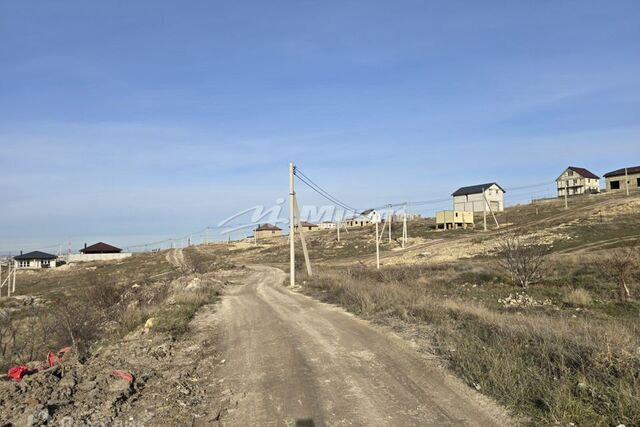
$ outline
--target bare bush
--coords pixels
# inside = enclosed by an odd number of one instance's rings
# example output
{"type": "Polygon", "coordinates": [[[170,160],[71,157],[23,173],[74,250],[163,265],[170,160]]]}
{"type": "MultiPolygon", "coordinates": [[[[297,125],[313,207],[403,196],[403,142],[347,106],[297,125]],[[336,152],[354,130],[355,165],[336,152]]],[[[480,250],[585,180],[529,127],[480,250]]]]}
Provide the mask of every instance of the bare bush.
{"type": "Polygon", "coordinates": [[[97,325],[99,319],[95,310],[78,300],[67,301],[61,300],[55,300],[52,304],[52,318],[57,326],[53,337],[57,346],[71,344],[77,355],[81,358],[87,355],[90,345],[99,337],[99,331],[97,325]]]}
{"type": "Polygon", "coordinates": [[[500,240],[499,245],[500,254],[499,261],[499,265],[509,273],[514,283],[525,289],[530,285],[538,282],[542,277],[542,270],[548,254],[548,247],[533,238],[525,239],[521,236],[516,234],[507,234],[500,240]]]}
{"type": "Polygon", "coordinates": [[[63,298],[52,301],[52,320],[56,326],[53,338],[59,346],[71,344],[81,359],[86,355],[90,347],[102,334],[107,324],[119,321],[125,308],[121,301],[121,292],[113,279],[93,278],[89,286],[83,289],[81,293],[75,299],[63,298]]]}
{"type": "Polygon", "coordinates": [[[90,281],[90,286],[83,289],[83,293],[80,296],[81,301],[87,304],[91,310],[96,310],[96,317],[103,323],[118,320],[125,307],[121,304],[122,296],[122,292],[113,278],[99,278],[93,277],[90,281]]]}
{"type": "Polygon", "coordinates": [[[619,300],[623,302],[633,299],[629,283],[632,277],[633,273],[637,272],[640,267],[640,256],[637,245],[632,247],[620,248],[612,251],[610,255],[603,260],[597,262],[600,269],[609,279],[615,282],[618,288],[619,300]]]}

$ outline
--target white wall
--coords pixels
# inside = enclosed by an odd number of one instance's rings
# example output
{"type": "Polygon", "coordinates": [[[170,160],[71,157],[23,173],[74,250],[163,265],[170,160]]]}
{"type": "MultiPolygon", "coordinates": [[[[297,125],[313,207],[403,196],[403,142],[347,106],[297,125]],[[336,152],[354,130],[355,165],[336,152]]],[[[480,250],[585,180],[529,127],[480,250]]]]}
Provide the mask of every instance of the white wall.
{"type": "Polygon", "coordinates": [[[133,255],[130,253],[114,253],[112,254],[72,254],[66,255],[62,257],[67,263],[76,262],[104,261],[120,260],[129,257],[133,255]]]}
{"type": "MultiPolygon", "coordinates": [[[[29,265],[24,267],[20,267],[20,261],[14,260],[15,266],[16,268],[21,269],[38,269],[43,268],[42,264],[42,260],[29,260],[29,265]]],[[[54,259],[49,261],[49,268],[55,268],[57,265],[57,260],[54,259]]]]}
{"type": "Polygon", "coordinates": [[[568,169],[563,172],[563,174],[556,180],[557,184],[558,197],[564,197],[565,193],[565,186],[568,195],[576,195],[600,191],[600,183],[598,179],[588,178],[584,178],[576,172],[568,169]]]}
{"type": "Polygon", "coordinates": [[[492,209],[497,212],[500,212],[504,210],[504,193],[497,185],[493,185],[486,189],[485,194],[487,201],[491,204],[491,208],[485,201],[482,193],[472,194],[454,197],[454,210],[460,211],[479,212],[487,211],[488,213],[492,209]]]}

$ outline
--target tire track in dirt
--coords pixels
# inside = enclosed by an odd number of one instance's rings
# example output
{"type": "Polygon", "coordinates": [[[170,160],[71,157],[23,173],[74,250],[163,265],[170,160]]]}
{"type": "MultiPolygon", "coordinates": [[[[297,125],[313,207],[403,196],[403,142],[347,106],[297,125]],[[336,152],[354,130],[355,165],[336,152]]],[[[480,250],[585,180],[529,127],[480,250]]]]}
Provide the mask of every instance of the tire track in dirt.
{"type": "Polygon", "coordinates": [[[410,348],[401,340],[380,331],[339,309],[293,292],[281,285],[285,275],[280,269],[256,266],[244,286],[228,288],[218,310],[217,321],[219,350],[226,363],[220,366],[217,374],[223,381],[224,395],[229,396],[231,407],[221,420],[223,425],[291,426],[295,425],[334,426],[346,425],[367,426],[457,426],[461,425],[490,426],[515,424],[503,412],[484,397],[477,394],[410,348]]]}

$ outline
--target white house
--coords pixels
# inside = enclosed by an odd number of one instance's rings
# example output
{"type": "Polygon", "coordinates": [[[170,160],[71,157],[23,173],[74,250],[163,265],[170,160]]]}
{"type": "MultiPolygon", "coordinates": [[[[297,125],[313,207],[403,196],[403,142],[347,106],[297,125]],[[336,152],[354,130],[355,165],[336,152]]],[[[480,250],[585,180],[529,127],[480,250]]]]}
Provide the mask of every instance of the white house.
{"type": "Polygon", "coordinates": [[[14,257],[15,266],[20,269],[30,269],[51,268],[57,266],[57,257],[58,256],[38,251],[35,251],[24,254],[19,255],[14,257]]]}
{"type": "Polygon", "coordinates": [[[325,230],[336,229],[337,225],[336,223],[329,221],[325,221],[319,224],[320,229],[325,230]]]}
{"type": "Polygon", "coordinates": [[[570,166],[556,179],[557,187],[558,197],[565,197],[565,191],[568,196],[584,194],[597,193],[600,191],[599,177],[588,170],[584,168],[570,166]]]}
{"type": "Polygon", "coordinates": [[[452,194],[453,198],[453,207],[454,211],[480,212],[487,211],[500,212],[504,210],[504,196],[505,190],[495,182],[465,187],[462,187],[452,194]]]}

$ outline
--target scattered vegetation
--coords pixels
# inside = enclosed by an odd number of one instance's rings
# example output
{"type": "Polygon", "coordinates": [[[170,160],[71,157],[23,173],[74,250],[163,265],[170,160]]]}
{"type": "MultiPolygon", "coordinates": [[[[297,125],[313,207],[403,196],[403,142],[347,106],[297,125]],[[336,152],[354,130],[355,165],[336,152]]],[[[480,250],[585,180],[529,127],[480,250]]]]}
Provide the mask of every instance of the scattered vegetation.
{"type": "MultiPolygon", "coordinates": [[[[155,330],[176,336],[187,331],[189,323],[199,308],[215,300],[223,284],[214,278],[210,272],[222,267],[233,268],[232,264],[219,262],[211,257],[191,251],[185,251],[185,268],[189,271],[188,276],[181,277],[180,272],[164,263],[164,254],[143,255],[138,258],[139,269],[131,268],[135,263],[91,265],[66,272],[65,286],[46,290],[44,297],[20,296],[16,299],[4,300],[0,309],[0,369],[4,370],[14,364],[21,364],[41,358],[48,351],[71,345],[80,360],[85,359],[95,343],[103,339],[118,338],[142,326],[150,318],[156,318],[155,330]],[[182,282],[197,278],[197,286],[190,286],[182,282]],[[158,270],[161,276],[156,281],[148,277],[158,276],[158,270]],[[147,272],[146,276],[140,277],[139,271],[147,272]]],[[[59,277],[59,272],[52,276],[48,270],[25,276],[31,280],[32,286],[40,288],[43,275],[52,282],[59,277]]]]}
{"type": "Polygon", "coordinates": [[[455,266],[423,266],[390,268],[378,271],[356,268],[327,270],[313,278],[307,278],[307,291],[329,302],[336,303],[361,316],[378,321],[403,321],[408,328],[428,326],[428,338],[424,343],[454,371],[470,385],[490,395],[519,414],[529,417],[531,424],[632,425],[640,418],[640,335],[637,323],[623,322],[614,317],[586,317],[572,307],[587,307],[591,296],[584,290],[565,290],[566,294],[556,294],[557,287],[542,283],[530,289],[540,292],[544,287],[550,295],[555,295],[554,304],[524,304],[509,308],[490,303],[497,293],[509,291],[510,285],[496,283],[488,275],[485,281],[470,284],[460,278],[469,279],[469,272],[455,266]],[[483,292],[492,296],[484,301],[479,297],[483,292]],[[570,302],[571,307],[564,307],[563,300],[570,302]]]}
{"type": "Polygon", "coordinates": [[[500,266],[509,273],[514,283],[525,289],[537,282],[542,278],[542,269],[548,253],[548,248],[532,238],[525,240],[520,234],[506,234],[499,240],[499,251],[500,249],[499,262],[500,266]]]}
{"type": "Polygon", "coordinates": [[[621,302],[625,302],[633,298],[629,282],[633,273],[637,271],[640,267],[640,255],[636,246],[617,248],[608,256],[598,264],[603,273],[617,285],[619,297],[621,302]]]}
{"type": "Polygon", "coordinates": [[[583,308],[591,306],[593,301],[591,295],[586,289],[579,288],[569,292],[566,297],[565,300],[566,303],[574,307],[581,307],[583,308]]]}

